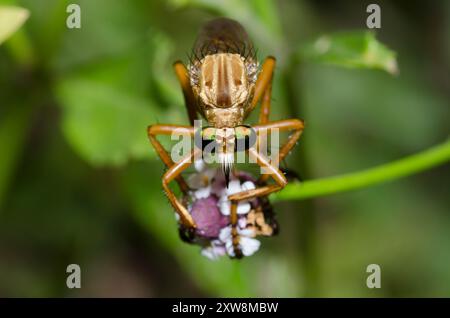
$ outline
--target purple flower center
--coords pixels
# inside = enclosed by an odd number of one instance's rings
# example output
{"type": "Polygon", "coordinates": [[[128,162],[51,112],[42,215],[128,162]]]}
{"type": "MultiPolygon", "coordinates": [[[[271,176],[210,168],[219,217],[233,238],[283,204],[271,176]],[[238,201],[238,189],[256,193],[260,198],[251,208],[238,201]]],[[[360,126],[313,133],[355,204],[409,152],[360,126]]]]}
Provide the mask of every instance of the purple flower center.
{"type": "Polygon", "coordinates": [[[229,224],[229,218],[221,214],[219,209],[217,205],[219,199],[214,195],[210,195],[209,197],[201,199],[196,200],[193,204],[191,210],[191,214],[193,218],[197,225],[197,235],[209,238],[217,238],[219,235],[221,229],[229,224]]]}

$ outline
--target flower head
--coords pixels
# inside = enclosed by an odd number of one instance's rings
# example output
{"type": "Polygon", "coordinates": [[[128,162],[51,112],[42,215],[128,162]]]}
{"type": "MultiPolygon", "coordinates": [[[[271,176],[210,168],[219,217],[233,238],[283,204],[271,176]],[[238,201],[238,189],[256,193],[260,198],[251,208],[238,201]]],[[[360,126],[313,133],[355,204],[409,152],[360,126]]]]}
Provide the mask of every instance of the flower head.
{"type": "MultiPolygon", "coordinates": [[[[220,169],[207,167],[203,160],[195,161],[196,172],[189,177],[188,184],[191,190],[186,201],[190,201],[188,209],[197,225],[194,242],[202,246],[202,255],[211,259],[216,259],[225,255],[236,257],[233,244],[232,227],[230,220],[231,204],[227,196],[256,188],[255,179],[249,174],[240,171],[236,171],[230,175],[230,180],[227,187],[224,175],[220,169]]],[[[240,201],[237,207],[238,221],[236,225],[239,241],[239,248],[244,256],[249,256],[255,253],[260,247],[260,241],[255,238],[260,235],[269,236],[274,234],[275,223],[272,210],[267,208],[268,198],[255,198],[255,199],[240,201]]]]}

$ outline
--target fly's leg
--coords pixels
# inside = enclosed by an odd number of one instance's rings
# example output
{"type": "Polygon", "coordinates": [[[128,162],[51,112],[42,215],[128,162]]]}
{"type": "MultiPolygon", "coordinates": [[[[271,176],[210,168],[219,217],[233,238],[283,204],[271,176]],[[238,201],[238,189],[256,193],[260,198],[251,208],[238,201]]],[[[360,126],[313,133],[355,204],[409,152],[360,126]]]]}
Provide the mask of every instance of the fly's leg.
{"type": "MultiPolygon", "coordinates": [[[[304,128],[304,122],[297,119],[284,120],[282,121],[269,122],[269,118],[271,107],[272,81],[276,61],[274,57],[270,56],[266,58],[263,64],[261,73],[259,75],[255,85],[255,92],[249,112],[250,112],[254,109],[261,98],[262,98],[258,125],[253,128],[261,130],[266,129],[266,131],[270,129],[277,128],[281,131],[290,131],[294,130],[293,134],[289,136],[288,140],[279,151],[279,156],[276,162],[271,163],[274,165],[278,165],[290,151],[300,137],[304,128]]],[[[259,180],[262,182],[267,180],[268,176],[266,175],[259,180]]],[[[261,140],[258,139],[258,147],[261,140]]]]}
{"type": "MultiPolygon", "coordinates": [[[[261,107],[259,117],[258,125],[254,127],[257,132],[265,129],[265,133],[272,128],[280,129],[280,131],[290,130],[294,130],[294,132],[280,150],[278,158],[271,162],[257,152],[253,149],[249,149],[249,154],[255,158],[258,165],[269,170],[269,174],[265,174],[258,179],[258,184],[264,184],[270,175],[275,180],[276,184],[272,185],[267,185],[251,190],[241,192],[230,196],[231,206],[231,218],[233,245],[236,257],[238,258],[242,257],[242,252],[239,247],[239,236],[237,232],[237,204],[241,201],[256,197],[264,197],[283,188],[288,183],[283,173],[278,168],[278,163],[284,158],[300,137],[303,127],[303,122],[295,119],[291,120],[269,123],[269,118],[271,107],[272,83],[276,61],[274,57],[267,57],[262,66],[262,70],[258,77],[255,86],[255,92],[249,109],[247,115],[254,109],[261,99],[261,107]]],[[[258,138],[257,143],[258,150],[262,138],[258,138]]]]}
{"type": "Polygon", "coordinates": [[[178,177],[185,170],[191,165],[195,157],[199,154],[200,150],[195,147],[188,155],[178,162],[173,165],[167,170],[163,176],[162,181],[162,185],[165,192],[169,200],[173,207],[180,217],[180,220],[183,226],[192,234],[195,232],[196,225],[192,217],[188,211],[182,203],[177,199],[175,195],[169,187],[169,183],[178,177]]]}
{"type": "Polygon", "coordinates": [[[197,118],[196,104],[196,100],[193,93],[188,74],[188,71],[185,66],[181,61],[176,61],[173,66],[177,77],[183,92],[184,99],[185,101],[185,105],[187,110],[190,123],[193,127],[194,122],[197,118]]]}
{"type": "MultiPolygon", "coordinates": [[[[270,162],[272,166],[278,167],[280,162],[287,156],[293,147],[294,147],[301,136],[304,129],[304,121],[297,119],[288,119],[284,120],[269,122],[265,124],[257,125],[253,127],[257,133],[263,131],[267,132],[273,129],[277,129],[281,132],[288,131],[292,131],[287,140],[282,146],[279,151],[278,155],[270,162]]],[[[262,184],[267,181],[269,174],[264,174],[258,179],[258,183],[262,184]]],[[[268,135],[266,133],[262,135],[268,135]]]]}
{"type": "Polygon", "coordinates": [[[274,57],[270,56],[265,59],[260,73],[255,84],[255,92],[248,111],[247,110],[247,114],[251,113],[257,105],[261,99],[261,107],[259,117],[259,123],[264,124],[268,122],[269,118],[270,111],[271,105],[272,83],[273,75],[275,67],[276,61],[274,57]]]}
{"type": "MultiPolygon", "coordinates": [[[[187,126],[171,125],[152,125],[147,128],[148,137],[150,141],[156,152],[167,168],[169,168],[174,165],[172,158],[157,139],[156,136],[161,135],[171,135],[176,132],[179,135],[184,135],[193,136],[194,132],[194,127],[187,126]]],[[[180,174],[176,179],[176,180],[183,194],[186,194],[189,188],[183,177],[180,174]]]]}
{"type": "Polygon", "coordinates": [[[186,165],[186,158],[190,158],[192,154],[177,163],[174,163],[169,154],[163,147],[156,137],[158,135],[170,135],[175,132],[178,134],[184,135],[193,136],[194,132],[194,127],[187,126],[167,125],[153,125],[148,127],[148,136],[155,150],[168,169],[163,178],[163,188],[170,202],[179,216],[181,224],[180,232],[180,236],[184,241],[189,242],[193,239],[195,227],[195,223],[186,208],[178,201],[173,193],[168,186],[169,182],[175,179],[179,186],[182,192],[186,195],[189,188],[181,173],[185,169],[190,165],[190,163],[186,165]],[[179,165],[184,162],[184,164],[179,165]]]}
{"type": "Polygon", "coordinates": [[[263,130],[278,129],[281,131],[294,131],[289,137],[285,144],[281,148],[279,153],[275,160],[270,161],[253,147],[248,150],[249,156],[253,158],[259,166],[265,169],[267,173],[262,175],[256,183],[265,185],[251,190],[244,191],[231,195],[228,197],[231,202],[231,214],[232,238],[234,251],[237,258],[242,257],[242,252],[239,246],[239,236],[237,230],[237,206],[240,201],[247,200],[257,197],[264,197],[283,188],[287,185],[287,180],[282,171],[278,168],[278,164],[289,152],[299,139],[304,128],[304,124],[303,121],[296,119],[291,119],[266,123],[268,124],[257,125],[253,127],[257,133],[263,130]],[[266,184],[266,180],[270,177],[275,180],[275,184],[266,184]]]}

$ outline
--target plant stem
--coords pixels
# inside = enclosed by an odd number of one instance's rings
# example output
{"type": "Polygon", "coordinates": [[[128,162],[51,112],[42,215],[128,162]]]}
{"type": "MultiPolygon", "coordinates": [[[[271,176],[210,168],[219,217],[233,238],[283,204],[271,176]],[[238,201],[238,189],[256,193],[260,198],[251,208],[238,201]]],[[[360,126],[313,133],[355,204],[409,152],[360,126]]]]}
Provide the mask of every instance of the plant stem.
{"type": "Polygon", "coordinates": [[[307,181],[295,184],[290,184],[282,191],[271,196],[272,201],[303,199],[307,199],[357,189],[362,188],[414,174],[444,163],[450,160],[450,139],[448,141],[421,152],[399,160],[376,167],[361,171],[338,176],[307,181]]]}

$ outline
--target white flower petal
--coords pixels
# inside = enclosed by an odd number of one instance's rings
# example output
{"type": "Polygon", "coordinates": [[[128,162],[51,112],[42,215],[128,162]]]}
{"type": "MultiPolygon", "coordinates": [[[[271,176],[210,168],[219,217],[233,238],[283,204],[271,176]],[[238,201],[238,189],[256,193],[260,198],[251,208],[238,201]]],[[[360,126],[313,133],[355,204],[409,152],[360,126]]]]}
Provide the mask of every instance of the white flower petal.
{"type": "Polygon", "coordinates": [[[218,239],[214,239],[216,240],[213,240],[210,242],[213,247],[223,247],[223,242],[218,239]]]}
{"type": "Polygon", "coordinates": [[[240,202],[237,207],[237,214],[245,214],[251,211],[251,207],[250,203],[246,202],[240,202]]]}
{"type": "Polygon", "coordinates": [[[238,227],[238,234],[242,236],[250,237],[254,237],[255,235],[255,231],[252,229],[246,229],[248,228],[240,229],[238,227]]]}
{"type": "Polygon", "coordinates": [[[231,241],[231,226],[227,226],[227,227],[221,229],[221,230],[219,234],[219,239],[220,241],[225,243],[229,241],[231,241]]]}
{"type": "Polygon", "coordinates": [[[196,199],[200,199],[209,197],[211,192],[211,186],[206,186],[208,187],[201,188],[194,192],[194,197],[195,195],[196,199]]]}
{"type": "Polygon", "coordinates": [[[221,245],[221,246],[214,247],[214,251],[217,256],[224,256],[226,253],[226,249],[225,245],[221,245]]]}
{"type": "Polygon", "coordinates": [[[231,195],[236,193],[241,192],[240,180],[231,180],[229,183],[228,187],[226,191],[227,195],[231,195]]]}
{"type": "Polygon", "coordinates": [[[242,217],[238,219],[238,227],[244,229],[247,225],[247,221],[245,217],[242,217]]]}
{"type": "Polygon", "coordinates": [[[228,242],[227,240],[225,247],[226,245],[226,250],[228,255],[232,257],[236,256],[235,255],[234,248],[232,241],[233,240],[229,240],[228,242]]]}
{"type": "MultiPolygon", "coordinates": [[[[259,248],[261,243],[257,240],[248,236],[254,236],[254,231],[250,229],[238,229],[239,237],[239,246],[244,256],[249,256],[255,253],[259,248]]],[[[222,229],[219,235],[220,241],[225,243],[226,252],[229,256],[234,257],[235,255],[232,237],[231,232],[231,226],[222,229]]]]}
{"type": "Polygon", "coordinates": [[[206,247],[201,250],[201,254],[206,257],[212,260],[216,260],[220,257],[225,255],[227,252],[225,245],[221,240],[215,239],[210,242],[210,246],[206,247]]]}
{"type": "Polygon", "coordinates": [[[254,183],[250,181],[247,181],[245,182],[241,185],[242,191],[252,190],[256,188],[255,184],[254,183]]]}
{"type": "Polygon", "coordinates": [[[221,198],[218,203],[219,208],[221,213],[224,215],[230,215],[231,207],[231,203],[225,196],[225,199],[221,198]]]}
{"type": "Polygon", "coordinates": [[[247,238],[249,237],[242,236],[240,239],[240,245],[242,252],[243,255],[246,256],[250,256],[256,252],[259,248],[261,243],[257,240],[252,238],[247,238]]]}
{"type": "Polygon", "coordinates": [[[203,171],[206,167],[206,163],[201,159],[194,161],[194,166],[197,171],[199,172],[203,171]]]}
{"type": "Polygon", "coordinates": [[[218,258],[218,256],[214,251],[213,247],[206,247],[201,250],[201,255],[202,255],[210,259],[211,260],[217,260],[218,258]]]}

